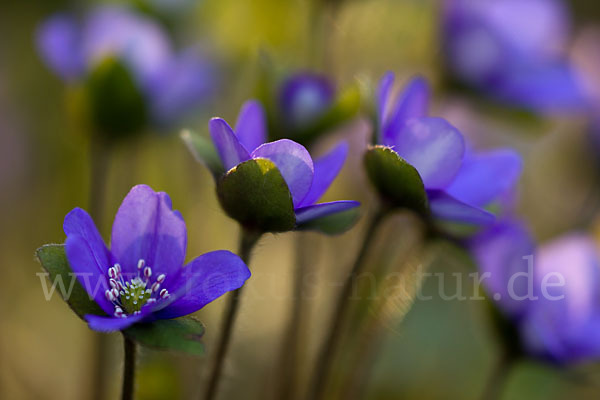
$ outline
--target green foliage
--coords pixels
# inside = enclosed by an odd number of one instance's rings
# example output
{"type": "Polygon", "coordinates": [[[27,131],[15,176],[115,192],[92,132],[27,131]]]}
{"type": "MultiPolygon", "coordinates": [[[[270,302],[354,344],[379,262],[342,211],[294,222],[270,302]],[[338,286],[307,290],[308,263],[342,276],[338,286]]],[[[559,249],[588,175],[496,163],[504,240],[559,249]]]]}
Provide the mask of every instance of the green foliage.
{"type": "Polygon", "coordinates": [[[108,57],[95,67],[91,73],[86,83],[87,106],[93,128],[102,139],[109,141],[137,134],[143,130],[148,118],[148,111],[144,96],[127,67],[122,62],[108,57]]]}
{"type": "Polygon", "coordinates": [[[384,146],[375,146],[369,148],[365,154],[364,159],[364,163],[368,177],[378,192],[383,201],[389,206],[396,208],[404,208],[412,210],[421,215],[428,215],[428,204],[427,197],[424,186],[419,174],[415,168],[404,160],[395,152],[391,148],[384,146]]]}
{"type": "Polygon", "coordinates": [[[359,208],[357,207],[341,212],[308,221],[305,223],[297,225],[297,230],[312,230],[331,235],[341,234],[353,227],[358,220],[360,212],[359,208]]]}
{"type": "Polygon", "coordinates": [[[254,159],[242,163],[228,171],[220,180],[217,185],[217,192],[220,203],[227,214],[238,222],[249,231],[266,232],[284,232],[294,229],[296,221],[291,194],[286,183],[278,169],[272,161],[265,159],[254,159]]]}
{"type": "Polygon", "coordinates": [[[195,159],[205,165],[210,171],[215,179],[216,180],[226,172],[224,167],[212,142],[198,133],[190,130],[183,130],[180,136],[195,159]]]}
{"type": "Polygon", "coordinates": [[[200,355],[204,354],[204,345],[200,340],[204,333],[204,325],[199,321],[190,317],[184,317],[182,318],[167,320],[159,320],[149,323],[140,323],[134,325],[123,332],[127,337],[144,346],[160,350],[171,350],[185,352],[194,355],[200,355]]]}
{"type": "Polygon", "coordinates": [[[56,289],[71,308],[82,320],[86,314],[105,315],[103,311],[95,301],[91,299],[87,292],[79,282],[70,267],[66,255],[64,245],[60,244],[47,244],[36,250],[36,255],[43,268],[49,273],[49,280],[52,285],[56,285],[56,289]]]}

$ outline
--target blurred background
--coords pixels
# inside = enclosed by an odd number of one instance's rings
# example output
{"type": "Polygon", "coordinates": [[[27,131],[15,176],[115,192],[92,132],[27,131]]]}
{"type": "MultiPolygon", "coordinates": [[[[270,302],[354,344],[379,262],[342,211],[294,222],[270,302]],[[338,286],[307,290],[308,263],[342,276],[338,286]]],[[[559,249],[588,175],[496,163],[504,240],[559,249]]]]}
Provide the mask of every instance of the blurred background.
{"type": "MultiPolygon", "coordinates": [[[[441,1],[425,0],[218,0],[143,0],[127,3],[164,25],[177,45],[199,44],[214,66],[215,91],[205,102],[165,129],[154,129],[114,145],[106,165],[107,183],[102,195],[103,216],[98,226],[107,241],[113,216],[130,187],[141,182],[170,194],[175,208],[182,212],[188,227],[188,258],[216,249],[236,250],[237,226],[219,209],[211,174],[191,156],[178,135],[183,127],[207,134],[207,118],[219,115],[232,122],[244,100],[260,95],[265,79],[277,83],[289,72],[311,70],[327,75],[340,90],[355,85],[363,96],[361,111],[337,126],[310,146],[317,155],[343,136],[351,142],[351,154],[339,178],[326,195],[326,200],[355,199],[363,202],[363,217],[376,204],[361,167],[361,155],[372,132],[368,113],[369,93],[383,72],[393,69],[402,83],[417,73],[427,77],[435,90],[433,114],[446,117],[479,148],[507,146],[517,149],[526,159],[516,212],[529,223],[536,238],[542,241],[576,229],[600,233],[598,211],[600,196],[600,135],[593,133],[594,113],[540,113],[510,107],[481,96],[451,79],[445,62],[440,17],[441,1]]],[[[77,120],[76,94],[46,67],[36,48],[35,35],[40,23],[57,11],[81,13],[101,2],[87,1],[6,1],[0,2],[0,264],[0,399],[84,399],[91,392],[94,335],[57,296],[46,302],[34,253],[43,243],[63,243],[62,220],[73,207],[90,207],[90,139],[77,120]]],[[[304,301],[306,316],[302,329],[296,394],[302,394],[338,286],[334,285],[350,266],[364,224],[362,219],[353,230],[334,238],[306,232],[265,236],[256,250],[223,381],[221,398],[269,398],[276,392],[282,338],[288,319],[298,240],[308,249],[302,255],[311,272],[304,301]]],[[[422,291],[435,297],[431,300],[393,306],[384,312],[366,307],[377,332],[373,340],[356,345],[356,351],[364,350],[370,375],[364,396],[369,399],[478,399],[499,350],[482,302],[439,300],[435,280],[425,279],[422,291]]],[[[196,357],[144,350],[139,361],[138,399],[198,398],[225,303],[223,297],[196,314],[206,326],[206,357],[196,357]]],[[[510,375],[504,399],[596,399],[600,390],[600,370],[590,365],[574,374],[531,361],[519,363],[510,375]]],[[[572,23],[567,53],[591,75],[588,82],[600,82],[600,4],[587,0],[567,1],[572,23]]],[[[399,215],[387,222],[369,259],[372,264],[399,258],[411,245],[418,227],[410,216],[399,215]]],[[[450,274],[470,269],[467,256],[450,245],[434,245],[425,263],[432,272],[443,272],[449,289],[458,282],[450,274]]],[[[122,362],[121,337],[110,334],[107,399],[119,394],[122,362]]],[[[344,378],[344,364],[335,370],[344,378]]]]}

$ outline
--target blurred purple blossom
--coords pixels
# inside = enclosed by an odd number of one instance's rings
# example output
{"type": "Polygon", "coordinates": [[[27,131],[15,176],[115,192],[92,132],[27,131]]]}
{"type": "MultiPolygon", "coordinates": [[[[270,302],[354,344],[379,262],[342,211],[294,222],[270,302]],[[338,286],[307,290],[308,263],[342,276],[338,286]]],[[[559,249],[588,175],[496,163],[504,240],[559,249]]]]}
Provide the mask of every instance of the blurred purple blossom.
{"type": "Polygon", "coordinates": [[[470,246],[481,272],[490,274],[483,282],[488,292],[505,315],[517,325],[521,339],[521,343],[527,353],[559,363],[582,362],[600,358],[600,254],[596,244],[591,238],[581,234],[570,234],[538,247],[522,223],[514,221],[506,221],[493,227],[473,240],[470,246]]]}
{"type": "Polygon", "coordinates": [[[348,152],[348,143],[342,142],[328,153],[313,162],[312,158],[304,146],[288,139],[283,139],[267,143],[267,130],[264,110],[258,101],[250,100],[243,105],[238,117],[234,130],[222,118],[213,118],[209,123],[210,134],[224,168],[226,172],[241,163],[251,159],[264,158],[274,162],[288,186],[292,198],[297,224],[302,224],[312,220],[358,207],[359,203],[355,201],[337,201],[314,204],[322,197],[342,168],[348,152]]]}
{"type": "Polygon", "coordinates": [[[587,100],[580,74],[567,55],[570,29],[569,15],[562,0],[445,0],[443,4],[443,40],[448,63],[452,71],[459,79],[501,101],[540,112],[559,112],[582,111],[587,107],[587,100]]]}
{"type": "Polygon", "coordinates": [[[335,97],[335,88],[333,83],[325,76],[310,72],[301,72],[290,76],[286,79],[281,88],[279,101],[286,124],[295,129],[301,129],[313,123],[319,118],[324,115],[332,105],[335,97]]]}
{"type": "Polygon", "coordinates": [[[430,92],[427,82],[419,77],[412,79],[398,96],[392,96],[394,77],[393,73],[387,73],[381,80],[378,91],[379,138],[378,143],[388,146],[418,171],[426,189],[432,214],[440,220],[473,224],[488,224],[494,222],[494,215],[484,209],[496,202],[501,201],[516,185],[522,169],[522,158],[512,149],[499,149],[483,152],[475,152],[469,149],[462,134],[453,126],[444,119],[428,116],[430,92]]]}
{"type": "Polygon", "coordinates": [[[149,186],[140,185],[133,187],[122,203],[113,222],[110,251],[106,246],[90,216],[82,209],[76,208],[67,214],[64,221],[64,230],[67,236],[65,247],[69,264],[85,289],[108,316],[85,315],[91,329],[106,332],[122,330],[136,323],[175,318],[195,312],[227,292],[240,288],[250,276],[250,271],[238,256],[227,251],[214,251],[196,258],[184,267],[187,239],[185,223],[180,213],[172,210],[171,200],[165,192],[154,192],[149,186]]]}
{"type": "Polygon", "coordinates": [[[37,42],[39,51],[46,64],[59,76],[67,82],[74,83],[81,81],[101,62],[108,57],[114,57],[125,63],[130,70],[141,90],[147,98],[154,122],[162,124],[171,123],[207,100],[214,90],[215,80],[215,70],[211,63],[195,48],[189,48],[178,52],[174,50],[167,34],[158,23],[131,10],[114,6],[103,6],[95,9],[82,19],[66,13],[62,13],[52,16],[42,23],[37,32],[37,42]]]}

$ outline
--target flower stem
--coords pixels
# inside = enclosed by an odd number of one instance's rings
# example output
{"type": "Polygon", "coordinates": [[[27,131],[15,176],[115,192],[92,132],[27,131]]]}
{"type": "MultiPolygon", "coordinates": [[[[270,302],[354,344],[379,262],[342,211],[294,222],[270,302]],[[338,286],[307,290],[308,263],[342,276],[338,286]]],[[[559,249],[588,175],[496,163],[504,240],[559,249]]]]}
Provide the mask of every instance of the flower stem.
{"type": "Polygon", "coordinates": [[[122,397],[121,395],[122,400],[132,400],[134,393],[135,373],[136,347],[135,342],[128,338],[127,336],[123,335],[124,345],[124,369],[123,374],[122,397]]]}
{"type": "MultiPolygon", "coordinates": [[[[227,307],[227,312],[222,324],[221,335],[217,347],[216,355],[208,385],[204,395],[204,400],[213,400],[216,396],[224,362],[230,343],[236,316],[239,307],[243,286],[231,293],[227,307]]],[[[240,233],[239,252],[240,257],[248,266],[252,249],[260,238],[261,234],[250,232],[242,228],[240,233]]]]}
{"type": "MultiPolygon", "coordinates": [[[[102,232],[103,223],[103,195],[105,191],[109,154],[108,147],[104,144],[92,137],[90,141],[89,157],[90,163],[89,204],[88,208],[91,216],[99,230],[102,232]]],[[[108,363],[109,349],[109,340],[108,335],[101,333],[93,332],[93,355],[94,359],[93,370],[93,390],[91,395],[94,400],[103,400],[106,398],[107,376],[106,366],[108,363]]]]}
{"type": "Polygon", "coordinates": [[[484,390],[480,398],[483,400],[497,400],[501,399],[514,359],[511,354],[507,353],[503,354],[494,367],[492,373],[488,379],[484,388],[484,390]]]}
{"type": "Polygon", "coordinates": [[[367,229],[360,249],[358,253],[351,271],[345,280],[344,285],[337,299],[334,311],[325,340],[318,356],[316,367],[313,374],[311,387],[308,400],[320,400],[324,394],[326,387],[327,378],[331,368],[336,347],[348,309],[347,304],[352,291],[355,279],[362,271],[368,250],[375,236],[377,230],[387,213],[387,209],[380,208],[371,221],[367,229]]]}
{"type": "Polygon", "coordinates": [[[292,399],[296,390],[296,381],[298,368],[301,363],[300,342],[305,335],[300,334],[302,329],[306,333],[306,311],[303,303],[303,297],[305,293],[304,281],[310,267],[309,261],[307,258],[308,238],[305,233],[300,233],[296,242],[295,255],[295,263],[290,314],[280,352],[278,369],[279,375],[277,393],[276,399],[292,399]]]}

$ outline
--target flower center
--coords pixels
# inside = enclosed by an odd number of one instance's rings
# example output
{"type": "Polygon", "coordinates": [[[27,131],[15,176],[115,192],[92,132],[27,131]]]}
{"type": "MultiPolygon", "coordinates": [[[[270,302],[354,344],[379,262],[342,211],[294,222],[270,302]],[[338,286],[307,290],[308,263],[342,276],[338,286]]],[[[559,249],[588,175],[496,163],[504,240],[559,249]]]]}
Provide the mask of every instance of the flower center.
{"type": "Polygon", "coordinates": [[[145,265],[145,260],[139,259],[137,266],[137,276],[127,281],[122,273],[120,264],[117,263],[108,269],[108,276],[111,289],[105,291],[105,296],[114,306],[114,316],[124,318],[130,315],[134,315],[139,314],[142,307],[146,304],[150,304],[160,300],[168,298],[170,295],[167,289],[160,289],[161,284],[165,281],[166,275],[162,274],[158,275],[155,280],[152,280],[152,269],[145,265]]]}

